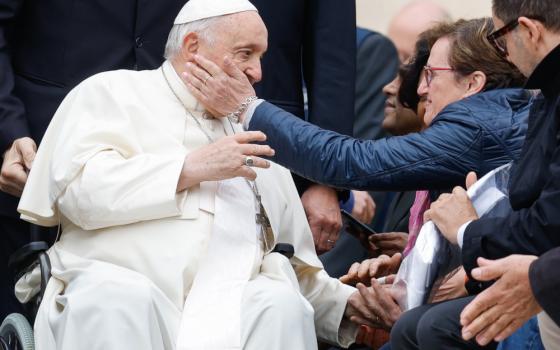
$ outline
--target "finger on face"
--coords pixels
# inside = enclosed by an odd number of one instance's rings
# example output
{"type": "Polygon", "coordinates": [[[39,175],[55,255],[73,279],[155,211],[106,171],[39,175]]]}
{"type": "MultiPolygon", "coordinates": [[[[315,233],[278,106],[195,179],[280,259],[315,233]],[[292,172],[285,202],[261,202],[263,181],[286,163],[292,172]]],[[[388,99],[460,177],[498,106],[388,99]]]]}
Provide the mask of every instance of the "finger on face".
{"type": "Polygon", "coordinates": [[[202,93],[203,91],[204,84],[203,81],[194,75],[192,74],[182,74],[182,76],[186,82],[188,84],[192,85],[194,88],[202,93]]]}
{"type": "Polygon", "coordinates": [[[216,77],[223,73],[223,70],[216,64],[210,60],[199,54],[198,54],[194,56],[194,58],[195,62],[202,68],[213,76],[216,77]]]}
{"type": "Polygon", "coordinates": [[[187,61],[186,65],[188,72],[199,80],[204,83],[205,83],[209,82],[207,81],[212,78],[212,75],[207,71],[203,69],[199,66],[193,63],[187,61]]]}

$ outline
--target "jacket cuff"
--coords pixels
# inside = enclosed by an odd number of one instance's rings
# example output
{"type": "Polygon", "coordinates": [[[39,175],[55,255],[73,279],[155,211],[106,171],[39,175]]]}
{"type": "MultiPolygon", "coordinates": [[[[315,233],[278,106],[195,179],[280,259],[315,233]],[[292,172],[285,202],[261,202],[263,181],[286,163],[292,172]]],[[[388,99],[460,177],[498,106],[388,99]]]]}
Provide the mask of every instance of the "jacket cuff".
{"type": "Polygon", "coordinates": [[[529,268],[529,279],[532,291],[536,300],[543,309],[554,321],[558,325],[560,325],[560,306],[557,293],[560,288],[560,277],[552,273],[551,272],[551,267],[560,265],[560,248],[556,248],[546,253],[536,260],[532,262],[529,268]]]}

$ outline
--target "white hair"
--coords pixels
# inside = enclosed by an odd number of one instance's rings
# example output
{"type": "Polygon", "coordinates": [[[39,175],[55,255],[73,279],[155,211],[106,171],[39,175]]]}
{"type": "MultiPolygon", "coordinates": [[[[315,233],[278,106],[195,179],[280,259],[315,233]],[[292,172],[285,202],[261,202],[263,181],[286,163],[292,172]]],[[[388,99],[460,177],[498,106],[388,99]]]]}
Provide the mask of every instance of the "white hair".
{"type": "Polygon", "coordinates": [[[175,57],[181,50],[185,36],[192,32],[197,33],[202,40],[206,41],[209,45],[213,45],[215,40],[215,31],[216,25],[224,16],[219,16],[199,20],[183,24],[174,25],[171,30],[165,47],[164,57],[169,60],[175,57]]]}

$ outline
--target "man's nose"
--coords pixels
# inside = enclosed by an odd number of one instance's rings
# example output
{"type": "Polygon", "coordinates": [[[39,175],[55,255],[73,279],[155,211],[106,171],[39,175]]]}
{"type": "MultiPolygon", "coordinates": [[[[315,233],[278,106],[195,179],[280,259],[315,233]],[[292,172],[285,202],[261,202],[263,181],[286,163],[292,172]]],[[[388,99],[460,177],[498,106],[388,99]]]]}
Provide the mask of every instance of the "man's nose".
{"type": "Polygon", "coordinates": [[[251,84],[255,84],[261,81],[262,79],[262,72],[260,60],[258,60],[250,65],[245,71],[245,73],[251,83],[251,84]]]}

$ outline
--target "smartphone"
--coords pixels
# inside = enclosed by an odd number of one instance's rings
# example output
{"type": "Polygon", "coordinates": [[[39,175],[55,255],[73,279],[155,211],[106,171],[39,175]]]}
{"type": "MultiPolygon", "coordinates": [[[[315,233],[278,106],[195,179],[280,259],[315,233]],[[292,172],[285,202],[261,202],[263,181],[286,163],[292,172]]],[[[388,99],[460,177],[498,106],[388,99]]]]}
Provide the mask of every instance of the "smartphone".
{"type": "Polygon", "coordinates": [[[357,238],[361,240],[367,240],[368,237],[374,234],[378,233],[372,229],[355,218],[348,212],[342,209],[341,210],[343,226],[343,229],[357,238]]]}

